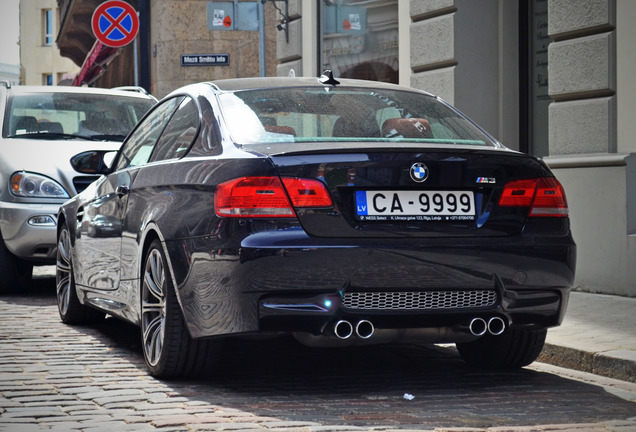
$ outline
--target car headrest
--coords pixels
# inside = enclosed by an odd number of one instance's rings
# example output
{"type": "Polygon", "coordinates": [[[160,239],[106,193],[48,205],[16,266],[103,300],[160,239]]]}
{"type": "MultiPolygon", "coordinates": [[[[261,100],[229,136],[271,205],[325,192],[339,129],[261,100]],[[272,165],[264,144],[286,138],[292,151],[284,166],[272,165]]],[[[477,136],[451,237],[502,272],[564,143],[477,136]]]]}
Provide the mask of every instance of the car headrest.
{"type": "Polygon", "coordinates": [[[39,124],[40,131],[44,131],[54,133],[64,133],[63,127],[61,123],[59,122],[44,122],[39,124]]]}
{"type": "Polygon", "coordinates": [[[294,137],[297,136],[295,129],[289,126],[271,125],[267,125],[266,127],[265,125],[265,130],[269,132],[282,134],[293,135],[294,137]]]}

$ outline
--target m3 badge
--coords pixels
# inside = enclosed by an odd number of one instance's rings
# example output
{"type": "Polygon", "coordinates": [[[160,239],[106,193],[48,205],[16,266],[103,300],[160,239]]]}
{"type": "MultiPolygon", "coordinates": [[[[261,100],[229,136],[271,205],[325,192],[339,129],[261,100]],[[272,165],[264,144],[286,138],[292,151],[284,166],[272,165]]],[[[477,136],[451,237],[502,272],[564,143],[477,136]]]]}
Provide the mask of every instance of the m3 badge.
{"type": "Polygon", "coordinates": [[[476,182],[476,183],[481,184],[494,184],[496,183],[496,179],[492,177],[477,177],[476,182]]]}

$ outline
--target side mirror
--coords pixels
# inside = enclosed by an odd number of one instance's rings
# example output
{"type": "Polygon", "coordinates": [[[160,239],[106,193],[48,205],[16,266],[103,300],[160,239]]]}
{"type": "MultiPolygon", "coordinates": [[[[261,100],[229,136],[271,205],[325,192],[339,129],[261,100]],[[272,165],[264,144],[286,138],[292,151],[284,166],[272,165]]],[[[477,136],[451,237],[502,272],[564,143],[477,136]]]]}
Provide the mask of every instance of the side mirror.
{"type": "Polygon", "coordinates": [[[85,174],[108,174],[110,171],[110,165],[114,159],[116,152],[112,151],[86,151],[88,152],[83,152],[72,157],[70,161],[71,165],[77,172],[85,174]]]}

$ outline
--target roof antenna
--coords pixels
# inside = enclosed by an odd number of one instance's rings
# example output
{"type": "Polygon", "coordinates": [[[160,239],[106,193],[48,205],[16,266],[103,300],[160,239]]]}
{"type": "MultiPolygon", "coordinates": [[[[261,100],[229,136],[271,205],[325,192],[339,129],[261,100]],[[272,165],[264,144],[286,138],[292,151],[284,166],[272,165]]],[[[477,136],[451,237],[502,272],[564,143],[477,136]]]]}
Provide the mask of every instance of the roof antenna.
{"type": "Polygon", "coordinates": [[[340,84],[340,82],[334,79],[333,74],[331,70],[325,70],[319,79],[319,82],[326,85],[331,85],[335,86],[339,84],[340,84]]]}

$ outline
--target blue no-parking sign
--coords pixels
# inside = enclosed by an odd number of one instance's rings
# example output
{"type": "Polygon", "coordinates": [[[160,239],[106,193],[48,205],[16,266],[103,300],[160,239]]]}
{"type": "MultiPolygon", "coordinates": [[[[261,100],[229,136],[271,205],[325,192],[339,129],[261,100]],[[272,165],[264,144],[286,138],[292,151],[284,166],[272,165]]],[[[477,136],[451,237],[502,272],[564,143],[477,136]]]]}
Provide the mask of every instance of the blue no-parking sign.
{"type": "Polygon", "coordinates": [[[123,1],[117,0],[111,0],[103,3],[98,7],[93,14],[92,21],[92,27],[95,37],[106,46],[117,48],[122,47],[133,41],[137,34],[139,29],[139,19],[136,10],[129,4],[123,1]]]}

